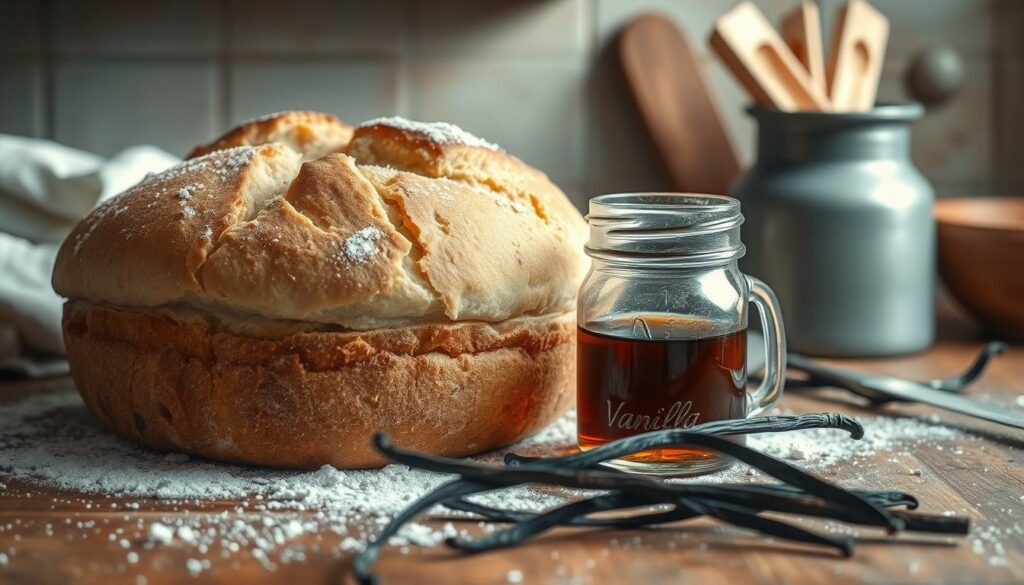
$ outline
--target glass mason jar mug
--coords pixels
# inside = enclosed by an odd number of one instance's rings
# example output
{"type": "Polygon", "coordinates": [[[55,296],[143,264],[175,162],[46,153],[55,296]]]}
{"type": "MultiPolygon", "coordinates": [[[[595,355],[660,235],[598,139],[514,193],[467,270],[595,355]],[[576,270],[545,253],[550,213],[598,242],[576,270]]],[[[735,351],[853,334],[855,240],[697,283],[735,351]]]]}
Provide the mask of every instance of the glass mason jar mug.
{"type": "MultiPolygon", "coordinates": [[[[584,451],[615,439],[667,428],[688,428],[704,422],[753,416],[773,406],[783,390],[786,348],[780,312],[773,292],[762,282],[739,272],[738,260],[746,251],[740,239],[740,202],[725,196],[661,193],[599,195],[590,201],[588,254],[593,264],[581,287],[578,302],[578,376],[577,380],[578,442],[584,451]],[[765,335],[766,369],[761,386],[749,393],[746,387],[746,337],[749,302],[759,309],[765,335]]],[[[683,446],[650,450],[611,463],[617,467],[646,473],[683,474],[705,473],[725,467],[730,461],[716,452],[700,448],[683,446]]]]}

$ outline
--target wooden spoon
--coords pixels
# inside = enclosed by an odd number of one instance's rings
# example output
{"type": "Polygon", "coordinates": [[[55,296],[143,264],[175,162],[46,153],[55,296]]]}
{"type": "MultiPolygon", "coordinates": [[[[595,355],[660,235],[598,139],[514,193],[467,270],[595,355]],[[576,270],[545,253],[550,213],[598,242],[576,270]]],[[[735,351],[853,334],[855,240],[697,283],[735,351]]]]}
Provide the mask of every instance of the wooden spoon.
{"type": "Polygon", "coordinates": [[[695,54],[681,31],[670,21],[660,15],[643,15],[630,22],[621,33],[618,46],[620,63],[642,119],[676,190],[683,192],[714,194],[728,194],[732,184],[739,174],[740,166],[695,54]]]}

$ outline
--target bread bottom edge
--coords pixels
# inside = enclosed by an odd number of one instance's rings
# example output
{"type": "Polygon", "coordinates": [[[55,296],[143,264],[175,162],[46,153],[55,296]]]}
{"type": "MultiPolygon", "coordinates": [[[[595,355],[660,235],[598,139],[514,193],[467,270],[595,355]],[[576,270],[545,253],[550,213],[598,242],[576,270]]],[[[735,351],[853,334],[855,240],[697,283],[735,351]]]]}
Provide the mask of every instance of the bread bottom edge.
{"type": "Polygon", "coordinates": [[[573,401],[575,374],[575,314],[566,313],[522,323],[432,325],[428,331],[416,331],[418,343],[394,343],[376,333],[299,333],[280,340],[260,340],[213,330],[200,323],[178,323],[165,315],[123,310],[71,301],[65,305],[65,343],[73,379],[86,404],[101,422],[122,436],[160,450],[184,452],[213,459],[270,466],[312,469],[326,464],[343,468],[374,468],[387,462],[371,445],[373,433],[386,432],[396,445],[437,454],[456,456],[475,454],[508,445],[542,428],[564,413],[573,401]]]}

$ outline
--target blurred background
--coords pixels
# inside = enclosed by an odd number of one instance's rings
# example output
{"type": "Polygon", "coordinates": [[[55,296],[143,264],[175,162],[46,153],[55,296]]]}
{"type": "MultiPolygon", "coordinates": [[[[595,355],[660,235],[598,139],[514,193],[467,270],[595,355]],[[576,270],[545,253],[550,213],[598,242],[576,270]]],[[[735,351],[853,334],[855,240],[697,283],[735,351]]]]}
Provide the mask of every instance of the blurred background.
{"type": "MultiPolygon", "coordinates": [[[[733,0],[567,0],[483,2],[467,0],[376,0],[372,2],[228,0],[125,1],[4,0],[0,35],[0,132],[47,138],[106,156],[135,144],[153,144],[180,154],[247,118],[283,109],[308,108],[332,112],[352,124],[377,116],[397,114],[416,119],[450,121],[492,141],[548,173],[581,207],[591,195],[610,191],[670,188],[649,144],[625,87],[612,47],[619,27],[640,13],[654,11],[669,15],[688,35],[702,62],[736,147],[746,163],[752,158],[753,125],[743,112],[747,95],[706,48],[712,20],[734,4],[733,0]]],[[[933,109],[914,127],[914,159],[941,196],[1024,193],[1024,166],[1018,161],[1024,144],[1024,2],[1017,0],[873,0],[892,21],[892,31],[880,93],[881,99],[905,97],[903,75],[914,54],[927,46],[953,47],[965,64],[966,84],[949,102],[933,109]]],[[[790,0],[760,0],[756,2],[772,20],[795,4],[790,0]]],[[[826,35],[838,1],[821,0],[826,35]]]]}

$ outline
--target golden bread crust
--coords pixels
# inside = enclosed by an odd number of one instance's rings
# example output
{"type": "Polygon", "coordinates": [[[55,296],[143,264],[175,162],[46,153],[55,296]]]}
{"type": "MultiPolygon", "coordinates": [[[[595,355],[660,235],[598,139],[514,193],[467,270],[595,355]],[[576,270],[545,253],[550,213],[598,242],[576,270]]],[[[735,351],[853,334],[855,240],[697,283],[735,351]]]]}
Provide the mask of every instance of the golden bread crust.
{"type": "Polygon", "coordinates": [[[586,226],[579,213],[562,191],[542,172],[524,163],[517,158],[497,149],[456,143],[437,142],[420,133],[382,123],[370,123],[357,127],[345,151],[361,164],[377,165],[406,171],[429,178],[443,177],[456,181],[488,188],[512,201],[530,206],[539,217],[556,230],[564,232],[567,239],[581,247],[586,241],[586,226]]]}
{"type": "Polygon", "coordinates": [[[65,297],[104,300],[126,305],[159,306],[202,291],[198,273],[221,236],[253,215],[256,209],[287,186],[299,167],[299,155],[279,143],[255,147],[242,147],[219,151],[186,162],[163,173],[146,179],[120,195],[105,202],[90,213],[74,228],[59,250],[53,276],[54,289],[65,297]]]}
{"type": "Polygon", "coordinates": [[[244,122],[210,143],[196,147],[188,154],[187,159],[197,158],[215,151],[242,146],[255,146],[277,142],[286,144],[293,150],[303,153],[304,160],[311,160],[342,149],[351,138],[354,129],[333,115],[314,111],[286,111],[272,114],[244,122]]]}

